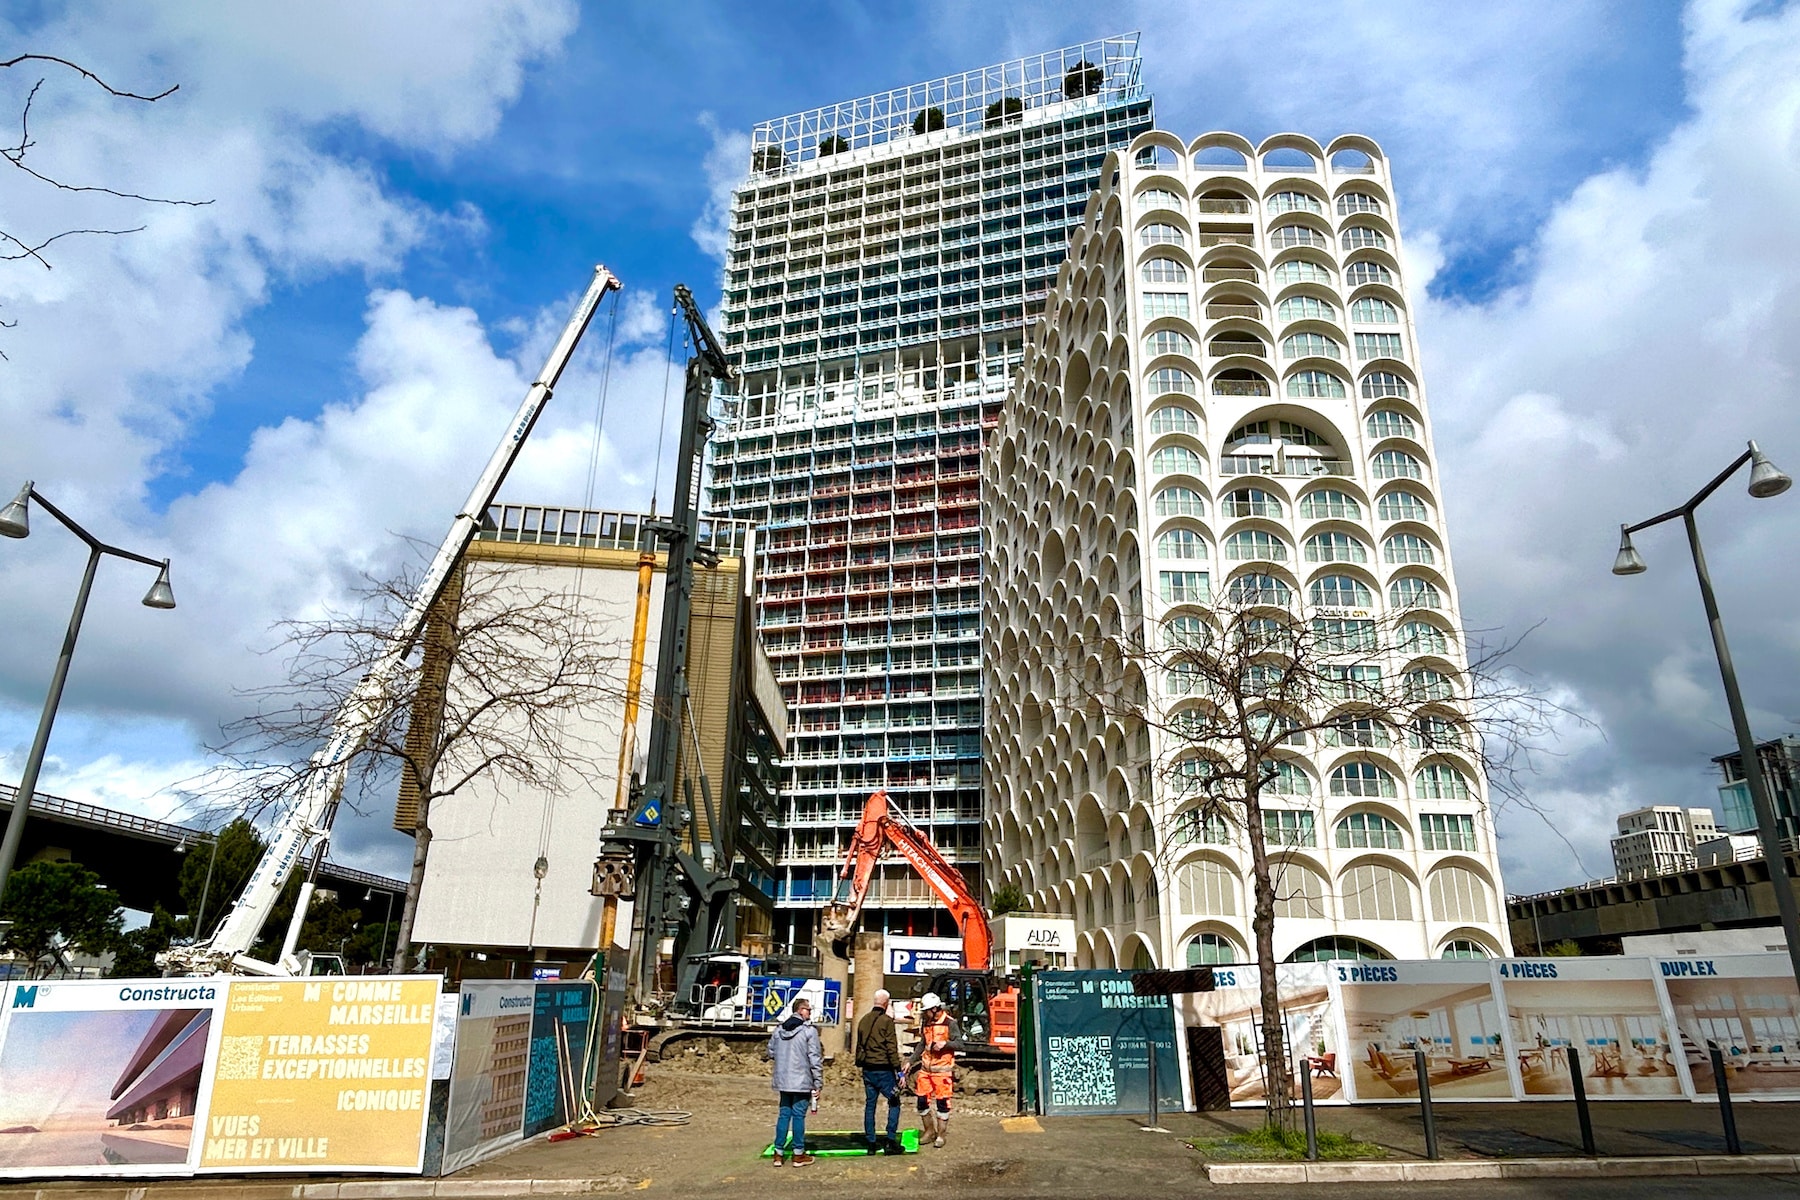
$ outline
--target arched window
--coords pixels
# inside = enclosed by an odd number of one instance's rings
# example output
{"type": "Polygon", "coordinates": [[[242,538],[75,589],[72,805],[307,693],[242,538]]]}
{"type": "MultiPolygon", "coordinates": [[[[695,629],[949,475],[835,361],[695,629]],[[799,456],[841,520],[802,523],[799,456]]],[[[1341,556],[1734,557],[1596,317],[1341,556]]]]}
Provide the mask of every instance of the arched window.
{"type": "Polygon", "coordinates": [[[1204,464],[1196,452],[1186,446],[1166,446],[1153,451],[1151,458],[1151,470],[1158,474],[1188,474],[1197,476],[1204,473],[1204,464]]]}
{"type": "Polygon", "coordinates": [[[1136,202],[1139,210],[1154,208],[1167,208],[1179,211],[1182,207],[1182,199],[1173,192],[1166,189],[1153,187],[1143,189],[1137,193],[1136,202]]]}
{"type": "Polygon", "coordinates": [[[1370,297],[1364,297],[1353,302],[1350,309],[1350,320],[1356,323],[1399,324],[1401,319],[1398,308],[1387,300],[1370,297]]]}
{"type": "MultiPolygon", "coordinates": [[[[1191,315],[1190,297],[1187,292],[1167,292],[1147,291],[1142,294],[1144,320],[1149,321],[1164,317],[1179,317],[1186,318],[1191,315]]],[[[1366,337],[1371,335],[1360,335],[1366,337]]]]}
{"type": "Polygon", "coordinates": [[[1145,282],[1155,284],[1179,284],[1188,282],[1189,276],[1186,266],[1177,260],[1169,258],[1158,257],[1146,260],[1141,266],[1141,277],[1145,282]]]}
{"type": "Polygon", "coordinates": [[[1376,262],[1360,261],[1351,263],[1346,268],[1346,280],[1352,288],[1370,284],[1393,285],[1393,275],[1387,267],[1376,262]]]}
{"type": "Polygon", "coordinates": [[[1406,672],[1403,681],[1407,700],[1412,703],[1451,699],[1456,695],[1454,684],[1448,676],[1432,668],[1421,667],[1406,672]]]}
{"type": "Polygon", "coordinates": [[[1154,504],[1157,516],[1182,516],[1205,517],[1205,501],[1199,492],[1187,487],[1171,486],[1156,493],[1154,504]]]}
{"type": "Polygon", "coordinates": [[[1139,237],[1141,246],[1168,245],[1185,246],[1185,236],[1177,226],[1164,223],[1151,223],[1140,230],[1139,237]]]}
{"type": "Polygon", "coordinates": [[[1377,516],[1384,521],[1408,521],[1429,522],[1432,518],[1432,511],[1428,502],[1415,493],[1403,489],[1386,493],[1377,500],[1377,516]]]}
{"type": "Polygon", "coordinates": [[[1285,191],[1272,194],[1265,203],[1265,213],[1271,216],[1300,211],[1323,215],[1324,207],[1318,199],[1307,193],[1295,191],[1285,191]]]}
{"type": "Polygon", "coordinates": [[[1170,394],[1197,395],[1197,389],[1195,377],[1182,369],[1171,367],[1164,367],[1151,372],[1147,380],[1148,396],[1155,397],[1170,394]]]}
{"type": "Polygon", "coordinates": [[[1407,478],[1422,479],[1424,475],[1423,466],[1417,458],[1403,451],[1397,450],[1386,450],[1375,455],[1371,462],[1372,472],[1375,478],[1382,479],[1407,478]]]}
{"type": "Polygon", "coordinates": [[[1333,935],[1308,942],[1291,953],[1285,961],[1290,962],[1341,961],[1388,961],[1393,957],[1379,948],[1360,939],[1341,935],[1333,935]]]}
{"type": "Polygon", "coordinates": [[[1337,212],[1340,217],[1358,213],[1371,213],[1379,215],[1384,211],[1381,199],[1364,192],[1352,191],[1341,194],[1337,200],[1337,212]]]}
{"type": "Polygon", "coordinates": [[[1409,882],[1393,868],[1377,863],[1367,863],[1352,868],[1341,877],[1339,889],[1343,919],[1350,920],[1409,921],[1413,919],[1412,897],[1409,882]]]}
{"type": "Polygon", "coordinates": [[[1295,247],[1315,247],[1329,250],[1331,242],[1328,236],[1309,226],[1297,224],[1287,224],[1278,226],[1269,231],[1270,245],[1278,250],[1295,247]]]}
{"type": "Polygon", "coordinates": [[[1203,647],[1211,642],[1211,630],[1204,618],[1191,614],[1170,617],[1164,624],[1164,645],[1171,647],[1203,647]]]}
{"type": "Polygon", "coordinates": [[[1404,849],[1404,835],[1399,825],[1388,818],[1377,813],[1357,812],[1346,815],[1337,825],[1335,838],[1337,847],[1343,849],[1404,849]]]}
{"type": "Polygon", "coordinates": [[[1417,429],[1415,423],[1405,414],[1394,410],[1382,409],[1371,413],[1366,420],[1365,425],[1370,440],[1379,440],[1392,437],[1401,437],[1417,440],[1417,429]]]}
{"type": "Polygon", "coordinates": [[[1413,748],[1425,750],[1460,749],[1465,743],[1460,727],[1444,716],[1426,715],[1415,718],[1409,729],[1408,742],[1413,748]]]}
{"type": "Polygon", "coordinates": [[[1415,775],[1414,782],[1415,797],[1419,799],[1467,800],[1471,797],[1467,777],[1454,767],[1443,763],[1432,763],[1421,767],[1415,775]]]}
{"type": "Polygon", "coordinates": [[[1290,375],[1286,382],[1287,396],[1295,398],[1346,398],[1345,383],[1337,376],[1325,371],[1307,370],[1290,375]]]}
{"type": "Polygon", "coordinates": [[[1333,275],[1330,269],[1320,264],[1305,259],[1294,259],[1276,265],[1273,272],[1273,278],[1276,285],[1282,287],[1298,283],[1318,283],[1330,286],[1334,281],[1333,275]]]}
{"type": "Polygon", "coordinates": [[[1327,302],[1312,296],[1297,296],[1282,300],[1277,307],[1277,314],[1280,321],[1287,322],[1308,319],[1331,321],[1337,321],[1337,313],[1335,307],[1327,302]]]}
{"type": "Polygon", "coordinates": [[[1397,609],[1419,608],[1438,609],[1443,608],[1443,597],[1436,585],[1427,580],[1409,576],[1394,580],[1389,589],[1389,599],[1391,606],[1397,609]]]}
{"type": "Polygon", "coordinates": [[[1409,621],[1400,625],[1396,632],[1396,648],[1408,655],[1438,654],[1444,655],[1449,653],[1449,640],[1445,632],[1435,625],[1424,621],[1409,621]]]}
{"type": "Polygon", "coordinates": [[[1384,561],[1390,564],[1435,564],[1435,551],[1430,542],[1418,535],[1407,533],[1391,535],[1383,544],[1384,561]]]}
{"type": "Polygon", "coordinates": [[[1345,575],[1327,575],[1313,581],[1309,588],[1309,598],[1311,603],[1318,606],[1357,608],[1369,608],[1372,604],[1372,594],[1366,585],[1354,577],[1345,575]]]}
{"type": "Polygon", "coordinates": [[[1366,374],[1361,380],[1361,394],[1365,399],[1386,398],[1408,398],[1411,392],[1405,378],[1391,372],[1377,372],[1366,374]]]}
{"type": "MultiPolygon", "coordinates": [[[[1203,682],[1197,665],[1188,661],[1176,661],[1165,674],[1164,689],[1168,694],[1177,696],[1194,694],[1200,690],[1203,682]]],[[[1187,777],[1191,773],[1180,770],[1188,763],[1179,764],[1171,780],[1171,785],[1177,795],[1187,794],[1184,789],[1192,783],[1187,777]]]]}
{"type": "Polygon", "coordinates": [[[1378,648],[1374,621],[1368,619],[1316,616],[1310,621],[1316,648],[1322,653],[1372,651],[1378,648]]]}
{"type": "Polygon", "coordinates": [[[1198,417],[1192,410],[1176,405],[1168,405],[1154,410],[1150,417],[1150,432],[1153,437],[1173,433],[1186,434],[1199,437],[1201,432],[1201,425],[1198,417]]]}
{"type": "Polygon", "coordinates": [[[1344,717],[1331,722],[1323,731],[1324,743],[1329,746],[1358,746],[1374,748],[1391,745],[1392,737],[1386,724],[1372,717],[1358,717],[1344,717]]]}
{"type": "Polygon", "coordinates": [[[1490,892],[1484,881],[1472,871],[1459,866],[1445,866],[1433,871],[1429,878],[1429,913],[1432,920],[1462,924],[1486,924],[1491,918],[1490,892]]]}
{"type": "Polygon", "coordinates": [[[1272,865],[1275,900],[1275,914],[1276,918],[1325,919],[1329,916],[1326,907],[1327,886],[1323,876],[1305,863],[1290,859],[1276,862],[1272,865]]]}
{"type": "Polygon", "coordinates": [[[1365,226],[1357,225],[1346,228],[1341,235],[1341,244],[1345,252],[1363,248],[1373,248],[1386,249],[1388,245],[1385,235],[1379,230],[1365,226]]]}
{"type": "Polygon", "coordinates": [[[1309,356],[1320,356],[1335,359],[1342,359],[1342,348],[1335,340],[1320,333],[1299,333],[1282,340],[1282,353],[1285,358],[1297,358],[1309,356]]]}
{"type": "Polygon", "coordinates": [[[1229,845],[1233,840],[1233,825],[1221,811],[1193,808],[1178,814],[1175,825],[1174,845],[1190,844],[1229,845]]]}
{"type": "Polygon", "coordinates": [[[1227,494],[1223,501],[1223,513],[1229,517],[1282,517],[1283,505],[1277,497],[1261,489],[1245,487],[1237,489],[1227,494]]]}
{"type": "Polygon", "coordinates": [[[1348,534],[1340,532],[1326,532],[1309,537],[1305,544],[1305,560],[1309,562],[1344,562],[1365,563],[1369,560],[1366,544],[1348,534]]]}
{"type": "Polygon", "coordinates": [[[1188,942],[1185,951],[1185,962],[1188,967],[1237,963],[1245,960],[1243,953],[1233,942],[1221,935],[1204,931],[1188,942]]]}
{"type": "Polygon", "coordinates": [[[1394,798],[1397,794],[1396,784],[1392,775],[1373,763],[1353,762],[1341,765],[1332,772],[1330,783],[1331,793],[1336,796],[1379,797],[1394,798]]]}
{"type": "Polygon", "coordinates": [[[1160,598],[1166,603],[1176,604],[1185,603],[1206,603],[1210,597],[1209,574],[1203,571],[1166,571],[1158,571],[1158,582],[1160,598]]]}
{"type": "Polygon", "coordinates": [[[1285,420],[1271,421],[1264,420],[1245,423],[1232,431],[1227,439],[1228,446],[1246,442],[1270,445],[1276,437],[1291,445],[1302,445],[1325,448],[1329,445],[1324,438],[1305,426],[1285,420]]]}
{"type": "Polygon", "coordinates": [[[1227,537],[1225,544],[1225,556],[1228,560],[1249,561],[1286,561],[1288,556],[1286,544],[1275,534],[1262,530],[1244,530],[1227,537]]]}
{"type": "Polygon", "coordinates": [[[1478,942],[1468,939],[1454,939],[1444,945],[1440,958],[1445,959],[1487,959],[1491,956],[1487,949],[1478,942]]]}
{"type": "Polygon", "coordinates": [[[1146,356],[1151,357],[1167,354],[1176,354],[1192,357],[1194,353],[1194,343],[1186,335],[1176,330],[1166,329],[1153,332],[1146,339],[1145,346],[1146,356]]]}
{"type": "Polygon", "coordinates": [[[1312,792],[1310,776],[1296,764],[1286,760],[1278,760],[1270,765],[1273,775],[1262,788],[1265,793],[1281,796],[1310,796],[1312,792]]]}
{"type": "Polygon", "coordinates": [[[1156,556],[1160,558],[1183,560],[1201,560],[1207,557],[1206,543],[1199,533],[1189,529],[1177,528],[1161,533],[1156,540],[1156,556]]]}
{"type": "Polygon", "coordinates": [[[1109,882],[1103,881],[1095,889],[1093,904],[1095,925],[1102,927],[1112,925],[1112,901],[1109,882]]]}
{"type": "Polygon", "coordinates": [[[1137,914],[1136,890],[1132,881],[1128,878],[1124,884],[1121,899],[1121,922],[1136,922],[1137,914]]]}
{"type": "Polygon", "coordinates": [[[1177,871],[1177,886],[1178,902],[1183,913],[1201,916],[1236,916],[1238,879],[1226,864],[1206,859],[1183,864],[1177,871]]]}
{"type": "Polygon", "coordinates": [[[1253,573],[1238,576],[1230,581],[1227,590],[1227,597],[1232,603],[1240,605],[1257,605],[1284,606],[1291,602],[1293,592],[1285,582],[1274,576],[1253,573]]]}
{"type": "Polygon", "coordinates": [[[1309,519],[1342,519],[1357,520],[1361,519],[1360,505],[1354,498],[1340,491],[1329,489],[1320,489],[1305,494],[1299,501],[1300,516],[1309,519]]]}

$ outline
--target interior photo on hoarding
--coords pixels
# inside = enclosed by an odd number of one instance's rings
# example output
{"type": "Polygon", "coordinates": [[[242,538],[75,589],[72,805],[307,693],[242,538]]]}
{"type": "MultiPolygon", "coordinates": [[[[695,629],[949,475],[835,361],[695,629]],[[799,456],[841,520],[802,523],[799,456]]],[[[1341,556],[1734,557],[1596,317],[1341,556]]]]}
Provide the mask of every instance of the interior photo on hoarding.
{"type": "Polygon", "coordinates": [[[0,1057],[0,1168],[128,1167],[186,1163],[190,1155],[212,1010],[172,1008],[99,1011],[13,1011],[0,1057]]]}

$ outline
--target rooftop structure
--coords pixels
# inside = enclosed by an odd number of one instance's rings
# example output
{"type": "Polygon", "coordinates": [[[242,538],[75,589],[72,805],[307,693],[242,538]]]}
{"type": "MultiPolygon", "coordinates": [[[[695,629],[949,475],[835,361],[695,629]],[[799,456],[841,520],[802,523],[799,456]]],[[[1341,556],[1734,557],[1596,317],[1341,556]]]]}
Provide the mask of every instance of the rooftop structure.
{"type": "Polygon", "coordinates": [[[1611,840],[1616,879],[1631,879],[1683,870],[1696,866],[1696,846],[1719,835],[1715,817],[1711,808],[1684,808],[1676,806],[1650,806],[1622,814],[1617,819],[1618,835],[1611,840]]]}
{"type": "MultiPolygon", "coordinates": [[[[868,793],[878,787],[978,883],[981,840],[978,509],[981,446],[1022,350],[1025,326],[1037,317],[1107,154],[1153,123],[1133,36],[1096,41],[814,110],[760,125],[733,205],[724,291],[723,342],[742,370],[741,387],[712,446],[709,511],[761,526],[758,622],[796,726],[783,794],[777,941],[805,945],[868,793]]],[[[900,865],[882,867],[864,912],[865,927],[913,934],[954,933],[923,881],[900,865]]]]}
{"type": "MultiPolygon", "coordinates": [[[[1779,835],[1786,840],[1800,836],[1800,736],[1790,734],[1758,743],[1757,751],[1776,817],[1779,835]]],[[[1724,817],[1720,827],[1725,833],[1754,832],[1758,825],[1745,776],[1741,753],[1734,751],[1712,759],[1720,767],[1724,781],[1718,788],[1724,817]]]]}

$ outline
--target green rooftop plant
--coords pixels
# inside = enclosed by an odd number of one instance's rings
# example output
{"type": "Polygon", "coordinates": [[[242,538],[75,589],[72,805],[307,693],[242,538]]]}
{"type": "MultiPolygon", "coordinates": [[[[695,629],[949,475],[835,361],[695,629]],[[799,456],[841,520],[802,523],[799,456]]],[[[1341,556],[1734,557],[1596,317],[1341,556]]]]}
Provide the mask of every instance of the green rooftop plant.
{"type": "Polygon", "coordinates": [[[1018,123],[1021,119],[1026,106],[1022,98],[1014,96],[1006,96],[991,103],[985,111],[984,128],[995,128],[1005,124],[1018,123]]]}
{"type": "Polygon", "coordinates": [[[940,130],[946,128],[946,116],[940,107],[932,106],[919,111],[915,116],[912,122],[912,130],[916,134],[940,130]]]}
{"type": "Polygon", "coordinates": [[[1084,60],[1065,73],[1063,84],[1063,93],[1065,98],[1071,99],[1099,94],[1104,80],[1104,73],[1101,68],[1084,60]]]}
{"type": "Polygon", "coordinates": [[[845,152],[850,148],[847,140],[836,134],[830,134],[820,140],[818,144],[818,153],[819,157],[845,152]]]}

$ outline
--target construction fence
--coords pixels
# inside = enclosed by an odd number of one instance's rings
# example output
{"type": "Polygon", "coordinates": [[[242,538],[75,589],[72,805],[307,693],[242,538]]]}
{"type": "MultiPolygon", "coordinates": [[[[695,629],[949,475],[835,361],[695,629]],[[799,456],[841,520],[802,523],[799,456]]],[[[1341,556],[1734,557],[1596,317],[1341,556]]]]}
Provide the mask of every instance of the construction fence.
{"type": "MultiPolygon", "coordinates": [[[[1330,1104],[1415,1102],[1420,1052],[1434,1102],[1568,1100],[1574,1095],[1573,1070],[1579,1069],[1588,1099],[1717,1100],[1712,1051],[1718,1049],[1734,1099],[1800,1100],[1800,994],[1785,954],[1699,958],[1598,958],[1285,963],[1276,970],[1282,1023],[1293,1071],[1309,1074],[1316,1102],[1330,1104]]],[[[1214,990],[1167,997],[1136,996],[1129,971],[1042,972],[1032,977],[1028,991],[1032,1087],[1024,1101],[1041,1113],[1148,1112],[1153,1048],[1159,1108],[1263,1105],[1267,1086],[1259,970],[1242,964],[1213,967],[1214,990]]]]}

